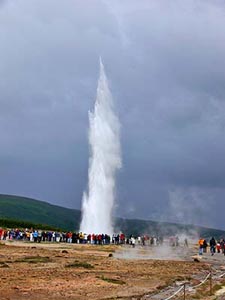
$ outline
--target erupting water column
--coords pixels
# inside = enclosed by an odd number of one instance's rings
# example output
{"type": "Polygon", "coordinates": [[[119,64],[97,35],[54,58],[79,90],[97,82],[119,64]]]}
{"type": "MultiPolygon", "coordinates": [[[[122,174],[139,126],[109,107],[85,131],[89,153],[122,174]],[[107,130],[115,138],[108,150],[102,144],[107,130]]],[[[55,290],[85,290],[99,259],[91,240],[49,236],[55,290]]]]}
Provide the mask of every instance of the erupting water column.
{"type": "Polygon", "coordinates": [[[115,173],[121,166],[120,135],[120,124],[118,119],[114,112],[113,105],[113,100],[108,86],[108,82],[105,74],[104,67],[100,58],[100,76],[98,81],[97,94],[94,110],[93,112],[89,112],[89,122],[90,126],[89,133],[90,155],[88,177],[89,181],[88,192],[83,194],[82,207],[82,219],[80,227],[80,231],[87,233],[102,233],[113,234],[112,213],[114,203],[115,185],[115,173]]]}

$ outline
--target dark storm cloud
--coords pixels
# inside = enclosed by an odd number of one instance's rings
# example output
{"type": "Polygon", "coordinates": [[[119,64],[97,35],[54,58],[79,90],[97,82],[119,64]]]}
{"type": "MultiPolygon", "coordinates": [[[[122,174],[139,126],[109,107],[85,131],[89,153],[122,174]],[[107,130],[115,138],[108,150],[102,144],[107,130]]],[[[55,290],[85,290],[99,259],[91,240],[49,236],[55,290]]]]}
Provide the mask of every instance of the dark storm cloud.
{"type": "Polygon", "coordinates": [[[88,150],[87,134],[88,126],[88,110],[92,109],[96,92],[99,54],[102,56],[122,126],[123,168],[118,177],[117,210],[119,214],[133,217],[166,219],[207,224],[209,210],[213,211],[211,225],[225,227],[217,219],[224,206],[221,200],[225,192],[225,161],[223,157],[225,148],[224,132],[225,126],[225,59],[225,6],[223,1],[106,1],[58,1],[48,0],[32,1],[19,0],[15,1],[0,1],[0,107],[0,132],[1,138],[0,161],[0,191],[34,197],[70,207],[80,208],[80,201],[87,182],[88,150]]]}
{"type": "Polygon", "coordinates": [[[128,99],[124,107],[123,129],[125,144],[124,168],[128,169],[126,180],[128,187],[132,186],[132,192],[126,197],[130,199],[133,215],[142,216],[144,207],[149,203],[145,213],[157,218],[174,219],[181,221],[208,223],[203,221],[206,216],[213,215],[214,220],[219,216],[218,209],[221,205],[221,193],[224,189],[225,162],[223,156],[225,146],[224,141],[224,96],[225,62],[222,54],[225,49],[224,39],[225,35],[224,26],[224,4],[218,2],[186,1],[182,2],[174,1],[169,3],[165,1],[142,2],[142,7],[134,0],[128,8],[128,3],[124,3],[124,11],[119,4],[112,9],[113,13],[117,14],[129,48],[129,53],[133,59],[133,68],[126,78],[134,83],[134,89],[128,82],[124,93],[123,98],[128,99]],[[221,189],[219,194],[216,189],[221,189]],[[138,200],[138,205],[134,203],[138,200]],[[170,209],[168,213],[168,204],[170,209]]]}

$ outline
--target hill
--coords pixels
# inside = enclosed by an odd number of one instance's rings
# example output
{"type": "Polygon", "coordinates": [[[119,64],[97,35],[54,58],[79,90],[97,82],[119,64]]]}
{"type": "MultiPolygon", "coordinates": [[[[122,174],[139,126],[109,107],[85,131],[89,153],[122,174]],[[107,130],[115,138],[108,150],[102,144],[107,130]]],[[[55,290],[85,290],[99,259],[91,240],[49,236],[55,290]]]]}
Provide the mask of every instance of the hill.
{"type": "MultiPolygon", "coordinates": [[[[17,220],[24,224],[26,222],[31,222],[35,224],[40,224],[56,228],[60,228],[63,230],[74,230],[78,231],[81,217],[81,213],[80,210],[70,209],[55,205],[50,204],[46,202],[24,197],[8,195],[0,195],[0,226],[4,226],[6,224],[6,220],[17,220]]],[[[206,238],[213,236],[218,238],[225,237],[225,231],[221,230],[197,226],[153,221],[129,219],[115,218],[115,227],[117,232],[121,231],[128,235],[132,234],[135,235],[145,234],[158,235],[175,235],[178,233],[196,233],[206,238]]]]}
{"type": "Polygon", "coordinates": [[[199,236],[203,237],[207,239],[211,238],[213,235],[216,239],[220,239],[225,237],[225,231],[217,229],[209,228],[204,227],[200,226],[181,224],[175,223],[159,222],[147,220],[133,219],[116,219],[116,228],[120,228],[124,232],[127,234],[139,235],[142,234],[150,234],[153,236],[173,236],[182,234],[186,235],[195,236],[199,236]]]}
{"type": "Polygon", "coordinates": [[[34,223],[48,225],[63,229],[70,230],[79,229],[80,219],[81,214],[79,210],[71,209],[66,208],[50,204],[46,202],[24,197],[15,196],[9,195],[0,195],[0,218],[5,219],[12,219],[26,221],[34,223]]]}

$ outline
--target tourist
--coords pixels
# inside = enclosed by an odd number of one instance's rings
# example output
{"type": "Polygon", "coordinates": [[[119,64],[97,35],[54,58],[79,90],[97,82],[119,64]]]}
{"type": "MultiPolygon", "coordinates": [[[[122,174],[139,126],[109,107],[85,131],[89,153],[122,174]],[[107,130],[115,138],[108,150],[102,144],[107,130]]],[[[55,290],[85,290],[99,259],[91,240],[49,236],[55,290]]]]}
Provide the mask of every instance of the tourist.
{"type": "Polygon", "coordinates": [[[198,242],[199,248],[199,255],[202,255],[203,254],[203,250],[204,240],[203,238],[200,238],[198,242]]]}
{"type": "Polygon", "coordinates": [[[210,241],[210,251],[212,256],[215,254],[215,250],[216,242],[214,237],[212,237],[210,241]]]}
{"type": "Polygon", "coordinates": [[[224,255],[225,255],[225,240],[223,239],[222,238],[220,242],[221,248],[221,250],[224,255]]]}
{"type": "Polygon", "coordinates": [[[220,253],[221,249],[221,245],[220,242],[217,242],[216,247],[217,253],[220,253]]]}
{"type": "Polygon", "coordinates": [[[133,235],[131,235],[130,238],[130,245],[134,248],[135,247],[135,243],[136,241],[133,235]]]}
{"type": "Polygon", "coordinates": [[[203,246],[203,252],[206,253],[207,251],[208,244],[207,243],[206,239],[204,239],[203,246]]]}
{"type": "Polygon", "coordinates": [[[34,242],[37,242],[38,238],[38,233],[36,229],[33,233],[33,238],[34,242]]]}

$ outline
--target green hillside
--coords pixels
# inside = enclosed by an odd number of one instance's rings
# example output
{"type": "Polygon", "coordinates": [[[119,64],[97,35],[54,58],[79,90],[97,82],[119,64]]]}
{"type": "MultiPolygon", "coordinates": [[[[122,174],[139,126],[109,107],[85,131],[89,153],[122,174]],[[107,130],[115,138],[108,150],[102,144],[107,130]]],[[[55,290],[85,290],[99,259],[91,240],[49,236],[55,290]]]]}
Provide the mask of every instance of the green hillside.
{"type": "Polygon", "coordinates": [[[65,208],[58,206],[49,204],[49,203],[28,198],[16,196],[6,195],[0,195],[0,218],[5,219],[15,219],[25,221],[27,221],[38,224],[44,224],[52,226],[59,228],[70,230],[79,229],[80,219],[80,211],[72,209],[65,208]]]}
{"type": "MultiPolygon", "coordinates": [[[[63,230],[72,230],[78,231],[80,222],[81,214],[80,210],[70,209],[54,205],[41,201],[29,198],[9,195],[0,195],[0,226],[5,226],[8,219],[8,224],[18,224],[17,226],[30,223],[37,224],[41,224],[47,227],[60,228],[63,230]]],[[[135,235],[147,234],[154,235],[166,235],[168,236],[175,235],[182,232],[187,233],[195,232],[204,237],[208,238],[214,236],[217,238],[225,237],[225,231],[214,229],[190,225],[166,223],[160,222],[142,220],[115,218],[115,228],[117,232],[121,231],[128,235],[132,234],[135,235]]]]}

